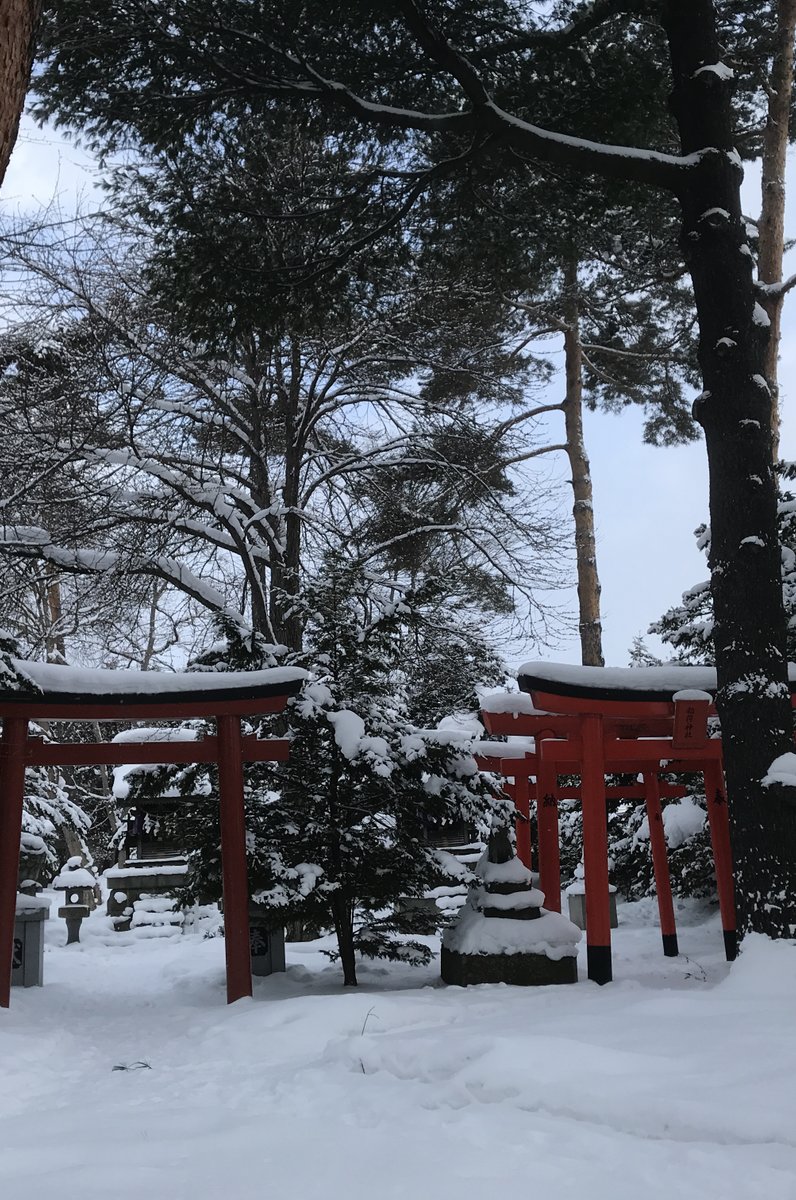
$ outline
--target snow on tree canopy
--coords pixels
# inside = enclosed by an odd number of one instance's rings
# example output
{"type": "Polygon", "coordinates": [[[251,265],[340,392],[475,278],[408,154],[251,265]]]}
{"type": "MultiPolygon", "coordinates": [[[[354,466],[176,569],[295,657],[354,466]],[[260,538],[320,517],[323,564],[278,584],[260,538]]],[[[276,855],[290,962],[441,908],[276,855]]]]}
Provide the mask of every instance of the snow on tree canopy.
{"type": "Polygon", "coordinates": [[[705,811],[697,804],[693,798],[686,796],[677,801],[668,804],[663,808],[662,817],[665,835],[668,846],[672,849],[676,849],[702,831],[705,825],[706,817],[705,811]]]}
{"type": "MultiPolygon", "coordinates": [[[[199,730],[187,726],[169,728],[161,727],[139,727],[121,731],[114,736],[112,742],[119,744],[145,742],[182,742],[199,740],[199,730]]],[[[113,776],[112,793],[115,799],[122,802],[128,799],[131,789],[129,777],[138,774],[153,773],[161,769],[166,764],[148,763],[125,763],[113,767],[113,776]]],[[[181,793],[178,787],[172,786],[163,791],[161,798],[179,798],[181,793]]]]}
{"type": "Polygon", "coordinates": [[[15,639],[5,630],[0,628],[0,693],[11,693],[15,694],[36,692],[36,686],[26,669],[27,664],[18,657],[20,648],[15,639]]]}
{"type": "MultiPolygon", "coordinates": [[[[662,809],[662,819],[666,841],[670,849],[676,849],[704,830],[707,814],[692,797],[687,796],[669,803],[662,809]]],[[[650,836],[648,817],[644,816],[634,836],[635,841],[648,841],[650,836]]]]}
{"type": "Polygon", "coordinates": [[[363,754],[373,760],[375,773],[387,776],[392,773],[393,765],[389,744],[384,737],[365,735],[365,721],[356,713],[345,709],[327,713],[327,719],[334,728],[335,740],[344,757],[351,761],[363,754]]]}

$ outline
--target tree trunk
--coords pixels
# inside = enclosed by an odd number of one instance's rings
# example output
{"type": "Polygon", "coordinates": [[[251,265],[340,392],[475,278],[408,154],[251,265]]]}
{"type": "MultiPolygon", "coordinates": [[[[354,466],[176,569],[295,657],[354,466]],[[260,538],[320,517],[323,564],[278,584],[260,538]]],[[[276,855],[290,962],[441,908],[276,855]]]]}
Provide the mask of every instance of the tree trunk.
{"type": "MultiPolygon", "coordinates": [[[[99,764],[96,769],[100,777],[101,788],[104,799],[104,803],[112,838],[118,833],[122,825],[117,812],[108,767],[103,764],[99,764]]],[[[99,721],[91,721],[91,729],[94,741],[98,744],[105,741],[99,721]]]]}
{"type": "Polygon", "coordinates": [[[46,580],[45,584],[47,611],[49,622],[46,640],[46,660],[50,663],[66,664],[66,654],[65,641],[62,630],[63,614],[60,581],[54,567],[48,566],[45,571],[46,580]]]}
{"type": "Polygon", "coordinates": [[[331,905],[344,979],[344,986],[358,986],[356,971],[356,959],[353,938],[352,916],[350,904],[343,895],[334,895],[331,905]]]}
{"type": "Polygon", "coordinates": [[[592,484],[583,430],[582,393],[582,374],[583,360],[579,326],[578,281],[578,263],[574,254],[568,259],[565,269],[565,313],[566,329],[564,337],[565,357],[566,395],[564,403],[566,451],[569,459],[573,497],[581,653],[583,665],[604,666],[600,608],[600,585],[597,566],[592,484]]]}
{"type": "Polygon", "coordinates": [[[290,346],[290,381],[283,385],[285,407],[284,483],[282,490],[282,512],[278,524],[282,550],[280,557],[274,561],[271,576],[270,606],[271,620],[277,639],[293,651],[300,651],[303,643],[303,620],[293,601],[298,597],[300,585],[301,539],[300,494],[302,461],[305,447],[300,437],[298,420],[302,407],[301,380],[301,345],[298,338],[292,338],[290,346]]]}
{"type": "Polygon", "coordinates": [[[700,154],[682,188],[683,243],[693,281],[700,331],[699,357],[705,387],[693,410],[704,431],[708,450],[712,539],[710,558],[718,695],[731,816],[741,931],[752,930],[787,937],[796,918],[795,845],[788,828],[778,827],[782,806],[760,783],[774,758],[792,748],[792,723],[785,650],[785,630],[776,517],[777,495],[771,455],[771,395],[764,376],[769,325],[756,297],[740,202],[741,165],[734,150],[730,100],[732,81],[710,66],[722,62],[711,0],[669,0],[662,5],[674,79],[672,106],[679,127],[683,154],[700,154]]]}
{"type": "MultiPolygon", "coordinates": [[[[785,174],[794,60],[794,37],[796,33],[796,0],[777,0],[777,21],[773,59],[769,85],[767,117],[763,143],[762,168],[762,202],[759,229],[758,273],[760,282],[766,285],[781,283],[782,277],[785,235],[785,174]]],[[[764,360],[764,374],[771,390],[772,400],[772,452],[775,463],[779,456],[780,418],[780,401],[778,379],[778,362],[781,332],[781,318],[784,295],[764,296],[760,300],[770,320],[770,333],[764,360]]]]}
{"type": "Polygon", "coordinates": [[[29,83],[35,46],[35,36],[41,8],[41,0],[0,0],[0,186],[3,181],[18,132],[19,124],[29,83]]]}
{"type": "Polygon", "coordinates": [[[353,932],[353,902],[342,889],[344,870],[342,846],[341,819],[339,809],[338,783],[341,773],[341,765],[337,748],[332,744],[330,748],[330,768],[328,776],[328,839],[329,859],[335,874],[338,890],[332,893],[331,906],[345,986],[358,986],[353,932]]]}
{"type": "Polygon", "coordinates": [[[166,589],[166,585],[158,580],[154,580],[151,586],[147,626],[147,638],[140,657],[139,669],[143,671],[150,670],[156,651],[157,642],[156,638],[157,628],[158,605],[166,589]]]}

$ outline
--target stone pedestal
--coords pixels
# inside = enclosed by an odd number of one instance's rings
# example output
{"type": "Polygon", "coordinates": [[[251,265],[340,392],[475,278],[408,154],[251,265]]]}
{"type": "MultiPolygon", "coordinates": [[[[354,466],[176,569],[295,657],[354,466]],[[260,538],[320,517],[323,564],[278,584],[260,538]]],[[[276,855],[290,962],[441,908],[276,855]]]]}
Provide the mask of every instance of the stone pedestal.
{"type": "Polygon", "coordinates": [[[285,932],[283,927],[274,924],[275,919],[273,913],[267,913],[252,904],[249,911],[249,937],[252,974],[260,977],[279,972],[284,972],[286,968],[285,953],[285,932]]]}
{"type": "Polygon", "coordinates": [[[67,945],[78,943],[80,939],[80,930],[83,919],[89,916],[91,909],[88,905],[69,904],[58,908],[58,915],[66,920],[67,932],[67,945]]]}
{"type": "Polygon", "coordinates": [[[28,905],[16,908],[13,943],[12,975],[11,980],[12,986],[43,986],[43,923],[48,914],[47,904],[38,906],[28,905]]]}
{"type": "Polygon", "coordinates": [[[444,983],[461,986],[489,983],[503,983],[522,986],[535,986],[577,983],[577,958],[573,956],[565,957],[556,961],[538,953],[519,953],[504,955],[479,954],[475,955],[452,952],[443,945],[441,957],[441,973],[444,983]]]}
{"type": "MultiPolygon", "coordinates": [[[[586,931],[586,917],[585,894],[580,892],[576,893],[566,892],[569,916],[570,921],[582,930],[586,931]]],[[[610,927],[615,930],[618,926],[616,894],[613,890],[610,894],[610,927]]]]}

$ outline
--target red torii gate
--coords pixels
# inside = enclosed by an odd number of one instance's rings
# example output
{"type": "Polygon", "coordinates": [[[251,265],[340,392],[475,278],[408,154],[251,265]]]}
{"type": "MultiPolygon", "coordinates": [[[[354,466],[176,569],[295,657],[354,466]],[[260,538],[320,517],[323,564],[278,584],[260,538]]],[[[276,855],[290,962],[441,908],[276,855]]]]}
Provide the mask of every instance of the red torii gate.
{"type": "Polygon", "coordinates": [[[20,661],[15,665],[34,685],[30,691],[0,691],[0,711],[3,727],[0,743],[0,1007],[9,1007],[15,913],[26,766],[40,765],[107,765],[133,762],[167,764],[214,762],[218,764],[227,986],[227,1003],[252,994],[249,936],[248,892],[242,763],[246,761],[286,761],[290,745],[285,739],[259,739],[241,734],[240,717],[283,711],[289,696],[297,693],[307,673],[299,668],[275,668],[256,672],[172,674],[134,671],[84,670],[20,661]],[[145,720],[162,719],[215,718],[216,736],[190,742],[50,743],[29,735],[29,722],[41,720],[145,720]]]}
{"type": "Polygon", "coordinates": [[[560,908],[558,799],[577,798],[582,800],[586,909],[588,977],[602,984],[612,979],[606,799],[644,798],[647,807],[664,953],[676,956],[678,948],[660,798],[685,795],[685,789],[668,784],[661,775],[703,773],[727,959],[734,959],[737,947],[732,862],[720,739],[708,737],[707,721],[716,684],[713,668],[685,667],[610,669],[530,662],[519,670],[518,682],[526,697],[496,697],[481,710],[489,734],[534,737],[535,751],[521,757],[498,757],[497,746],[479,764],[513,778],[512,791],[518,811],[518,854],[530,866],[530,834],[528,820],[531,799],[536,799],[540,885],[549,908],[560,908]],[[605,787],[607,773],[642,774],[643,784],[620,788],[605,787]],[[580,775],[581,787],[559,787],[558,774],[580,775]]]}

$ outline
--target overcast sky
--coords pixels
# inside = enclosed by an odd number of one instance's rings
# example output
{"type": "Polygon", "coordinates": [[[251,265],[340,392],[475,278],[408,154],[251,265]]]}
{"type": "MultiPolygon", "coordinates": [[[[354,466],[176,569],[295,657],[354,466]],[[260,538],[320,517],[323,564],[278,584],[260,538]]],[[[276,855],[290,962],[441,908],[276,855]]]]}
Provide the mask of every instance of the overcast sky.
{"type": "MultiPolygon", "coordinates": [[[[648,625],[692,585],[708,577],[705,557],[696,550],[692,531],[708,517],[707,466],[704,443],[659,449],[642,444],[642,414],[627,409],[622,415],[586,414],[585,429],[593,482],[601,583],[606,665],[625,666],[634,636],[645,633],[648,625]]],[[[26,118],[3,187],[3,205],[13,209],[45,204],[58,194],[64,208],[74,207],[76,196],[91,205],[96,170],[88,157],[52,130],[39,130],[26,118]]],[[[796,458],[796,418],[792,410],[796,395],[796,293],[786,302],[781,357],[781,387],[784,395],[781,456],[796,458]]],[[[540,657],[569,662],[580,662],[579,644],[575,634],[568,641],[542,653],[519,645],[506,648],[511,661],[540,657]]],[[[754,168],[748,168],[744,186],[745,211],[752,217],[759,212],[759,180],[754,168]]],[[[573,589],[563,598],[575,613],[576,599],[573,589]]],[[[785,231],[793,237],[793,222],[789,215],[785,231]]],[[[796,188],[796,172],[791,161],[792,183],[796,188]]],[[[651,649],[658,649],[657,639],[649,639],[651,649]]],[[[565,479],[564,462],[558,472],[565,479]]]]}

